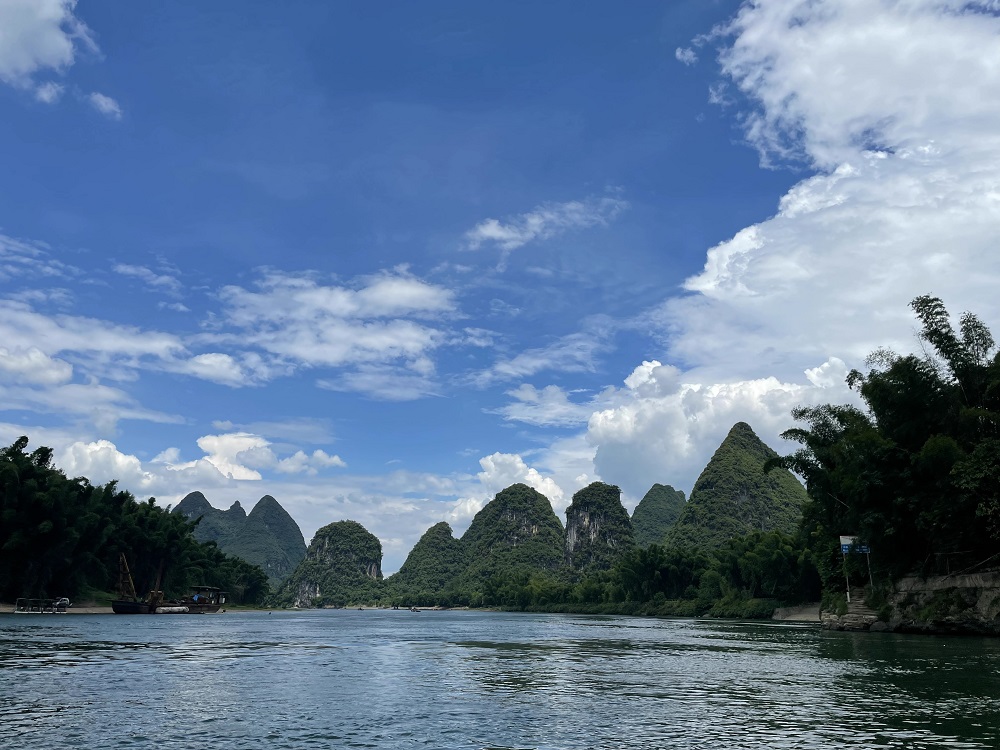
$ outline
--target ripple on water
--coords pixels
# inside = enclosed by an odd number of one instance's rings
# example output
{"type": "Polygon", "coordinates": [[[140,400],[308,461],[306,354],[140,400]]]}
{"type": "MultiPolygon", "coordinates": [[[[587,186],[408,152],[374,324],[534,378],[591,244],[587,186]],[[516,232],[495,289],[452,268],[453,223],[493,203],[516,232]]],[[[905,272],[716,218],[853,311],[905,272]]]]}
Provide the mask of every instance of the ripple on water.
{"type": "Polygon", "coordinates": [[[292,613],[228,613],[225,617],[129,618],[72,616],[51,627],[0,615],[0,724],[25,747],[48,741],[57,724],[61,743],[73,747],[105,746],[111,737],[119,747],[312,748],[345,747],[518,748],[828,748],[833,747],[996,748],[1000,723],[1000,648],[992,641],[827,633],[813,628],[638,618],[524,615],[438,611],[416,618],[396,612],[324,611],[292,613]]]}

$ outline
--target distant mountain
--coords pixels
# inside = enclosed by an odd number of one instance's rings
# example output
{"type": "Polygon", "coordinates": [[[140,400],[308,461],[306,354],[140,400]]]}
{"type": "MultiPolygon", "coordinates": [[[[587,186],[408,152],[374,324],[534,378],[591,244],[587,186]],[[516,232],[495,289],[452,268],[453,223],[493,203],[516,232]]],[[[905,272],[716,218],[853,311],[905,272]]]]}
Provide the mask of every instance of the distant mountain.
{"type": "Polygon", "coordinates": [[[348,520],[332,523],[318,530],[306,552],[305,558],[284,583],[274,598],[281,604],[304,607],[311,606],[343,606],[349,603],[377,598],[377,591],[382,580],[381,564],[382,552],[381,542],[358,522],[348,520]]]}
{"type": "Polygon", "coordinates": [[[191,492],[172,510],[191,520],[201,519],[194,531],[195,538],[200,542],[214,541],[222,551],[259,566],[265,571],[272,589],[276,589],[304,558],[306,550],[305,541],[297,524],[275,499],[268,495],[260,499],[248,516],[238,501],[225,511],[213,508],[201,492],[191,492]]]}
{"type": "Polygon", "coordinates": [[[684,508],[675,524],[667,532],[665,544],[671,547],[719,548],[730,538],[755,532],[777,530],[790,535],[795,531],[801,517],[801,507],[808,497],[804,488],[788,470],[777,469],[765,474],[763,468],[766,462],[777,455],[759,439],[748,424],[740,422],[733,427],[700,475],[684,508]]]}
{"type": "Polygon", "coordinates": [[[620,502],[621,491],[617,486],[594,482],[574,494],[571,505],[566,511],[567,519],[565,534],[565,560],[568,565],[578,571],[608,570],[626,552],[635,546],[632,526],[627,512],[620,502]]]}
{"type": "Polygon", "coordinates": [[[668,485],[654,484],[634,509],[631,519],[636,545],[644,548],[654,544],[662,544],[668,530],[675,523],[683,509],[686,501],[684,492],[675,489],[668,485]]]}
{"type": "Polygon", "coordinates": [[[518,483],[504,489],[476,515],[461,540],[468,556],[469,565],[461,577],[463,581],[479,586],[484,578],[500,572],[509,573],[522,571],[555,570],[561,566],[563,558],[563,528],[548,499],[543,495],[527,485],[518,483]]]}
{"type": "Polygon", "coordinates": [[[462,542],[454,537],[451,527],[445,522],[441,522],[428,529],[413,548],[398,572],[385,580],[395,596],[405,602],[425,602],[432,601],[461,575],[468,564],[465,548],[462,542]]]}

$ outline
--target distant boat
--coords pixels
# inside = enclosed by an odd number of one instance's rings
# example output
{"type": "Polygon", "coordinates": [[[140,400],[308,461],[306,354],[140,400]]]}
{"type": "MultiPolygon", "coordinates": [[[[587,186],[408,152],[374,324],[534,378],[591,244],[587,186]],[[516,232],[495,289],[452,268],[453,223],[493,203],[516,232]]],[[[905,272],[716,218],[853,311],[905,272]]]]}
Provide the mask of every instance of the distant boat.
{"type": "Polygon", "coordinates": [[[163,592],[159,590],[159,575],[155,587],[143,601],[139,599],[135,590],[134,583],[124,553],[120,557],[119,594],[121,598],[111,602],[114,614],[195,614],[216,613],[226,601],[226,592],[216,587],[202,586],[194,587],[191,594],[181,600],[168,600],[164,598],[163,592]]]}
{"type": "Polygon", "coordinates": [[[35,598],[19,598],[16,600],[14,613],[19,614],[58,614],[67,612],[67,608],[72,606],[68,598],[62,597],[53,599],[35,598]]]}

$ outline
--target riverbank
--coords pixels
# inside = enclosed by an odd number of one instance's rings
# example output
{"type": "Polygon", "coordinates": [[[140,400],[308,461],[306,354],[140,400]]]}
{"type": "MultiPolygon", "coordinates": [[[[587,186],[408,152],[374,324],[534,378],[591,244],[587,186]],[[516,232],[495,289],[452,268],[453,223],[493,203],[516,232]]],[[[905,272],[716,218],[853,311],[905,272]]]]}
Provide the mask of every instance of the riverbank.
{"type": "MultiPolygon", "coordinates": [[[[75,605],[68,608],[63,612],[55,613],[58,614],[113,614],[111,606],[83,605],[79,606],[75,605]]],[[[14,613],[15,609],[15,603],[11,602],[0,602],[0,613],[14,613]]],[[[25,613],[28,614],[40,614],[38,613],[25,613]]],[[[53,613],[44,613],[48,615],[53,613]]]]}

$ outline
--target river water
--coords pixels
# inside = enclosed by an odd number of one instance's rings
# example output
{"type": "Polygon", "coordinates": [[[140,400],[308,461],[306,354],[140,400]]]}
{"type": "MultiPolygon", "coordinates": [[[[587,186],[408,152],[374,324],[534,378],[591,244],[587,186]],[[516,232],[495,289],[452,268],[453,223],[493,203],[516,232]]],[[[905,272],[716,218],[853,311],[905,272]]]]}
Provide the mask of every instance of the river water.
{"type": "Polygon", "coordinates": [[[452,611],[437,612],[326,610],[294,612],[246,612],[199,616],[0,615],[0,747],[315,748],[870,748],[1000,748],[1000,640],[827,632],[810,625],[452,611]]]}

